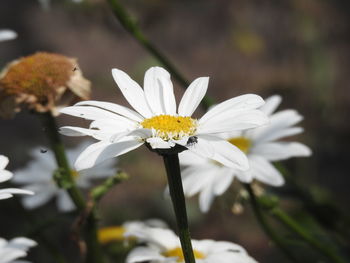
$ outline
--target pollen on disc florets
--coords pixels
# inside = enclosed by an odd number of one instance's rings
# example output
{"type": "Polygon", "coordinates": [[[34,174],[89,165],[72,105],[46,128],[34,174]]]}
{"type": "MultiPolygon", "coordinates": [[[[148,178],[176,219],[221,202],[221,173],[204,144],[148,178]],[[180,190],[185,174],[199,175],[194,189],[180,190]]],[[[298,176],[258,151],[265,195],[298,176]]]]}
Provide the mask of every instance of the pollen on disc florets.
{"type": "Polygon", "coordinates": [[[185,136],[191,136],[195,134],[197,124],[196,120],[189,117],[176,116],[166,115],[160,115],[150,118],[146,119],[140,124],[144,128],[151,129],[155,131],[155,135],[167,141],[171,139],[178,140],[185,136]]]}
{"type": "Polygon", "coordinates": [[[229,139],[228,142],[229,142],[237,147],[243,152],[246,154],[248,153],[251,147],[251,143],[252,143],[250,139],[249,139],[245,137],[241,136],[239,137],[234,137],[229,139]]]}

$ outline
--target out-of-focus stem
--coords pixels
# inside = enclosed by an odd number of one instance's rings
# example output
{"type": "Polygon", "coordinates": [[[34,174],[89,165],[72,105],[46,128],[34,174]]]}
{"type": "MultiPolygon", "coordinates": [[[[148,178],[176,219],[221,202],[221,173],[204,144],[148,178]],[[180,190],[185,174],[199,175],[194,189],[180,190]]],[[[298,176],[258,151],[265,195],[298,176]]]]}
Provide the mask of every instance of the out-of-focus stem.
{"type": "Polygon", "coordinates": [[[84,229],[84,235],[87,248],[85,260],[88,263],[105,263],[97,237],[97,217],[94,209],[89,210],[85,201],[81,192],[77,186],[74,179],[66,156],[64,147],[59,134],[55,119],[50,113],[42,113],[40,116],[45,130],[50,142],[52,150],[53,150],[59,170],[55,178],[59,187],[64,187],[67,191],[70,197],[76,206],[80,213],[85,214],[88,209],[84,229]]]}
{"type": "Polygon", "coordinates": [[[318,250],[321,253],[330,259],[332,262],[337,263],[345,263],[345,262],[340,256],[336,254],[334,250],[324,245],[316,239],[313,237],[304,229],[293,219],[283,211],[277,207],[275,207],[270,211],[272,215],[273,215],[289,229],[293,232],[297,234],[303,240],[311,246],[318,250]]]}
{"type": "Polygon", "coordinates": [[[298,262],[298,261],[291,251],[290,251],[288,247],[278,234],[276,234],[270,226],[265,217],[261,209],[254,193],[250,185],[251,184],[244,184],[245,187],[249,195],[249,199],[254,213],[256,218],[266,234],[274,243],[285,255],[291,262],[298,262]]]}
{"type": "Polygon", "coordinates": [[[163,154],[163,158],[166,169],[169,187],[170,194],[172,201],[175,213],[178,229],[179,235],[184,257],[186,263],[195,263],[195,258],[193,252],[187,218],[186,206],[181,177],[180,167],[179,162],[178,154],[163,154]]]}
{"type": "MultiPolygon", "coordinates": [[[[117,18],[123,27],[148,51],[162,63],[176,80],[185,88],[189,86],[189,82],[186,79],[164,54],[151,43],[142,32],[135,21],[131,18],[127,11],[119,1],[120,0],[108,0],[114,14],[117,18]]],[[[208,97],[204,97],[201,103],[204,109],[207,110],[213,103],[212,99],[208,97]]]]}

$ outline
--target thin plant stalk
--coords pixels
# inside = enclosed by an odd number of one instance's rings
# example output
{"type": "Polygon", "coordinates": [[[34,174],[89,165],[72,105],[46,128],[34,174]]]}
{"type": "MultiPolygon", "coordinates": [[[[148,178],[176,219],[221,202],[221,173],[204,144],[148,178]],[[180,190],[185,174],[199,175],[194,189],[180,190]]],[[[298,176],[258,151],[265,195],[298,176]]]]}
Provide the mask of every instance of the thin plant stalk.
{"type": "Polygon", "coordinates": [[[252,209],[260,225],[264,231],[265,233],[273,242],[284,254],[291,262],[298,262],[297,258],[295,256],[289,249],[289,248],[278,234],[274,232],[274,231],[267,221],[263,213],[250,184],[244,184],[245,187],[249,195],[249,199],[251,204],[252,209]]]}
{"type": "Polygon", "coordinates": [[[170,194],[172,201],[176,218],[178,228],[178,232],[184,256],[185,262],[188,263],[195,263],[195,258],[193,252],[188,224],[186,207],[185,200],[182,183],[181,176],[178,154],[163,154],[163,159],[166,170],[168,181],[170,194]]]}
{"type": "MultiPolygon", "coordinates": [[[[117,0],[107,0],[111,7],[114,14],[124,28],[126,30],[150,53],[160,62],[183,87],[188,87],[189,83],[186,79],[169,59],[158,49],[154,46],[152,42],[147,39],[147,38],[142,32],[135,21],[131,17],[121,3],[117,0]]],[[[201,103],[204,109],[207,110],[213,103],[212,99],[206,96],[205,96],[201,103]]]]}
{"type": "Polygon", "coordinates": [[[333,262],[336,263],[346,263],[333,249],[326,246],[320,242],[312,236],[302,227],[293,219],[283,211],[277,207],[271,210],[271,214],[273,215],[290,230],[295,233],[303,240],[311,246],[317,250],[333,262]]]}
{"type": "Polygon", "coordinates": [[[84,235],[86,243],[86,253],[85,262],[90,263],[104,263],[105,261],[97,237],[97,218],[95,208],[89,209],[81,192],[77,186],[68,162],[63,144],[60,137],[55,119],[50,113],[42,113],[40,116],[46,133],[51,145],[59,170],[55,178],[59,187],[66,189],[71,199],[81,214],[89,213],[84,217],[85,221],[84,230],[84,235]]]}

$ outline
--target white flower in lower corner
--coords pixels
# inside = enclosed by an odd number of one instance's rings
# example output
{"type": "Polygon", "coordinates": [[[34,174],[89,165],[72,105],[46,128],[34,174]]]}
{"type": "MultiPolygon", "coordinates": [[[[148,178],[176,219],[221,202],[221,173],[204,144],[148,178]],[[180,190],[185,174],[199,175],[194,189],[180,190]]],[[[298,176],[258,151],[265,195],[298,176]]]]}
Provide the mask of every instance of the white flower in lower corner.
{"type": "MultiPolygon", "coordinates": [[[[4,156],[5,155],[0,155],[0,183],[10,180],[12,177],[13,179],[13,173],[5,169],[9,161],[8,157],[4,156]]],[[[0,189],[0,200],[9,198],[13,196],[13,194],[24,194],[31,195],[35,194],[31,191],[21,189],[13,188],[7,188],[3,189],[0,189]]]]}
{"type": "Polygon", "coordinates": [[[180,153],[180,163],[186,166],[182,174],[185,194],[189,197],[194,195],[200,192],[199,201],[200,207],[203,212],[207,212],[215,196],[223,194],[228,188],[235,177],[242,182],[248,183],[255,179],[266,184],[274,186],[280,186],[284,184],[283,176],[280,173],[270,162],[284,160],[293,157],[303,157],[311,155],[311,150],[306,146],[297,142],[279,141],[285,137],[295,135],[300,133],[304,130],[300,127],[293,126],[302,121],[302,117],[297,111],[289,109],[273,113],[279,105],[281,101],[281,97],[276,95],[266,99],[266,104],[260,108],[264,113],[270,117],[270,124],[244,132],[237,132],[225,133],[222,137],[246,153],[248,157],[250,169],[246,171],[242,171],[228,168],[213,160],[198,157],[188,152],[180,153]]]}
{"type": "Polygon", "coordinates": [[[0,29],[0,42],[14,39],[17,37],[17,33],[12,30],[8,29],[0,29]]]}
{"type": "MultiPolygon", "coordinates": [[[[184,263],[184,258],[179,239],[177,235],[172,231],[168,229],[154,228],[145,228],[145,229],[132,232],[129,232],[130,235],[135,236],[147,245],[145,246],[137,247],[130,252],[126,259],[126,263],[148,262],[153,263],[184,263]]],[[[257,263],[254,259],[248,255],[244,248],[231,242],[208,240],[192,240],[192,245],[195,258],[197,263],[257,263]]]]}
{"type": "Polygon", "coordinates": [[[0,238],[0,263],[18,263],[22,262],[23,263],[25,262],[30,263],[27,261],[18,261],[15,259],[21,258],[27,256],[27,251],[32,247],[36,246],[37,244],[36,242],[30,239],[23,237],[18,237],[8,241],[2,238],[0,238]]]}
{"type": "MultiPolygon", "coordinates": [[[[75,207],[66,190],[60,189],[56,184],[53,178],[53,175],[57,168],[57,165],[53,154],[50,150],[44,151],[39,147],[32,150],[31,153],[33,160],[28,163],[27,166],[22,169],[16,171],[16,177],[12,178],[14,183],[23,184],[26,189],[35,191],[36,195],[25,197],[21,200],[24,206],[29,209],[34,209],[45,204],[53,197],[57,196],[57,205],[60,211],[66,212],[74,210],[75,207]]],[[[110,160],[102,165],[90,169],[79,171],[72,170],[72,173],[76,181],[78,187],[86,189],[92,186],[91,180],[104,178],[106,177],[116,175],[116,160],[110,160]]],[[[85,142],[72,149],[66,150],[68,162],[72,163],[77,158],[82,149],[86,148],[88,143],[85,142]]]]}
{"type": "Polygon", "coordinates": [[[89,128],[67,126],[60,129],[61,133],[68,136],[91,136],[100,141],[89,146],[79,157],[75,165],[77,170],[89,168],[103,161],[126,153],[137,148],[146,143],[154,149],[172,149],[176,147],[183,147],[201,156],[211,158],[233,168],[248,169],[248,159],[238,148],[215,135],[222,132],[239,131],[259,126],[267,122],[267,117],[257,108],[264,104],[264,100],[260,96],[249,94],[236,97],[225,101],[214,107],[199,119],[191,117],[207,91],[209,77],[198,78],[192,82],[184,94],[177,109],[172,83],[169,72],[160,67],[152,67],[144,74],[144,90],[124,72],[117,69],[112,69],[112,74],[122,93],[128,102],[136,111],[110,102],[88,101],[80,102],[73,106],[62,109],[62,113],[86,119],[92,121],[89,128]]]}

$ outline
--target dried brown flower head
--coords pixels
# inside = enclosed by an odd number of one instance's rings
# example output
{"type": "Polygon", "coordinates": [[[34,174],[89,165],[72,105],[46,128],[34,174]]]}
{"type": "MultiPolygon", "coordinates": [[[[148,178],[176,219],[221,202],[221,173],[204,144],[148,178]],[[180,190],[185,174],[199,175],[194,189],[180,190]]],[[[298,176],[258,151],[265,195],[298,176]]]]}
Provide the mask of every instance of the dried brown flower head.
{"type": "Polygon", "coordinates": [[[33,55],[28,56],[12,62],[0,73],[0,117],[7,118],[13,116],[15,112],[19,111],[22,106],[38,112],[46,112],[51,111],[55,116],[58,112],[59,108],[72,104],[80,100],[84,100],[89,99],[90,93],[90,82],[82,76],[82,74],[78,67],[76,59],[53,53],[39,52],[33,55]]]}

